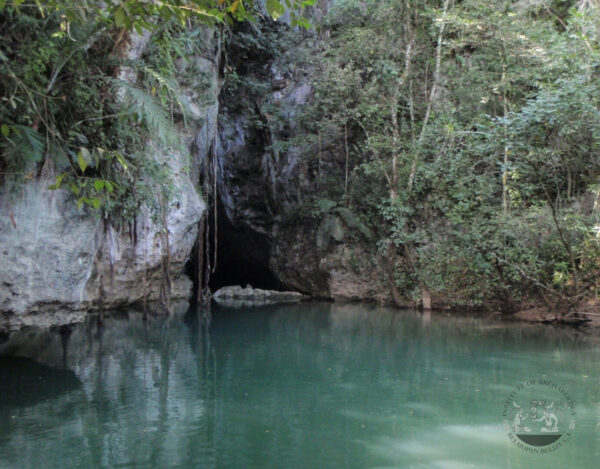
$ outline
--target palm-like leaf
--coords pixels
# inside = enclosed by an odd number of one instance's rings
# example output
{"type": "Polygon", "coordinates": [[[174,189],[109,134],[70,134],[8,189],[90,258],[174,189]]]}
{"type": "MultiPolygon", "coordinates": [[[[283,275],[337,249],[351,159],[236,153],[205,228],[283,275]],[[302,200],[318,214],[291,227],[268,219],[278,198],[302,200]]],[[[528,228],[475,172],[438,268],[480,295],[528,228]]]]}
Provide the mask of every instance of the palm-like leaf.
{"type": "Polygon", "coordinates": [[[154,79],[159,85],[163,87],[168,91],[170,98],[172,98],[180,109],[180,111],[184,119],[184,123],[189,111],[187,106],[180,98],[182,92],[180,87],[176,80],[171,78],[166,77],[155,70],[149,67],[144,67],[143,70],[146,74],[154,79]]]}
{"type": "Polygon", "coordinates": [[[9,136],[4,140],[0,142],[0,147],[1,153],[9,164],[11,169],[18,172],[23,171],[43,160],[46,148],[46,143],[44,137],[33,128],[24,125],[12,124],[10,128],[9,136]]]}
{"type": "Polygon", "coordinates": [[[113,82],[124,98],[124,104],[129,107],[130,112],[137,114],[140,120],[152,134],[156,136],[163,144],[172,144],[176,142],[177,136],[174,126],[167,111],[157,99],[142,88],[136,85],[120,80],[113,80],[113,82]]]}

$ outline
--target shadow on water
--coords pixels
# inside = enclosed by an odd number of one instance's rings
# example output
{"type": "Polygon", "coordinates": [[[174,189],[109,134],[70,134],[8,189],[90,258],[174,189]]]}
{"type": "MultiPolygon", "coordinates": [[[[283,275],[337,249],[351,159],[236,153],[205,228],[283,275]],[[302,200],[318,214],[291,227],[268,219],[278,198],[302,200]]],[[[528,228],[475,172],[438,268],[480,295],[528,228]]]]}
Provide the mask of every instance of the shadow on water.
{"type": "Polygon", "coordinates": [[[0,407],[28,407],[43,401],[80,388],[82,383],[73,371],[66,369],[59,369],[40,364],[30,359],[21,357],[0,356],[0,407]]]}

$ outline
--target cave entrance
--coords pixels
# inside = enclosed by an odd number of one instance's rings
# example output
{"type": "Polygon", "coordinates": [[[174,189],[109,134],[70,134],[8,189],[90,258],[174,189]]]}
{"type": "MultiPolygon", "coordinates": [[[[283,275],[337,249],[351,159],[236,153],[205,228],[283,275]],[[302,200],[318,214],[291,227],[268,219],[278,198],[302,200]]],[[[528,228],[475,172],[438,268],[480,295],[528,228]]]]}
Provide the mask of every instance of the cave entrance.
{"type": "MultiPolygon", "coordinates": [[[[210,278],[209,287],[213,292],[224,286],[237,285],[244,287],[248,285],[262,289],[281,290],[283,286],[277,279],[269,267],[270,241],[265,234],[255,232],[247,227],[234,227],[228,218],[219,202],[217,221],[217,253],[216,268],[210,278]]],[[[214,217],[211,217],[211,225],[214,225],[214,217]]]]}
{"type": "MultiPolygon", "coordinates": [[[[285,286],[278,280],[269,267],[270,240],[266,234],[259,233],[244,226],[234,226],[227,217],[223,208],[219,202],[217,217],[217,236],[216,267],[215,269],[214,242],[214,213],[211,208],[207,213],[207,221],[206,226],[209,231],[208,250],[204,239],[204,264],[202,272],[206,272],[206,259],[208,254],[210,258],[210,273],[208,287],[212,293],[225,286],[238,286],[245,287],[250,285],[256,288],[271,290],[284,290],[285,286]]],[[[198,243],[188,264],[188,274],[194,279],[194,291],[198,292],[198,243]]]]}

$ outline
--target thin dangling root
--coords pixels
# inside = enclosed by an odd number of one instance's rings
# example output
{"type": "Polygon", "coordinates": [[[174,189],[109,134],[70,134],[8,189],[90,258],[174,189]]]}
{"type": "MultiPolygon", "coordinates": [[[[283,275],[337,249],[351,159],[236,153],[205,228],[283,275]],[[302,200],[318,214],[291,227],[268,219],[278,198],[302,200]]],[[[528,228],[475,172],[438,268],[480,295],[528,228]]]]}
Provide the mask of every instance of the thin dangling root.
{"type": "Polygon", "coordinates": [[[167,219],[167,207],[162,193],[160,197],[162,219],[161,242],[163,252],[162,259],[162,277],[160,291],[160,306],[165,313],[170,314],[171,312],[171,304],[172,282],[170,271],[170,265],[171,263],[170,254],[169,233],[167,219]]]}

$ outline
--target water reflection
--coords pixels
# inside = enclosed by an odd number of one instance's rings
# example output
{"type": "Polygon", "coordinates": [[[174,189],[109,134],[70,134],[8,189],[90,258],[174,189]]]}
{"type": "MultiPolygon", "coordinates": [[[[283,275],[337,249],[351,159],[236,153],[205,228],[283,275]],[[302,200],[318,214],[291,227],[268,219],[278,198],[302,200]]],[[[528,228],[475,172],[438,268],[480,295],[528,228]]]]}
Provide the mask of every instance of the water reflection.
{"type": "Polygon", "coordinates": [[[81,382],[72,370],[58,369],[42,365],[32,360],[25,358],[0,356],[0,410],[4,408],[15,408],[28,407],[40,402],[80,388],[81,382]]]}
{"type": "Polygon", "coordinates": [[[578,405],[577,437],[553,457],[560,467],[591,467],[600,449],[597,433],[600,369],[599,350],[594,340],[568,330],[499,324],[483,318],[401,312],[364,305],[304,304],[290,306],[243,309],[213,309],[212,320],[194,311],[182,312],[171,317],[142,315],[129,311],[62,330],[25,330],[3,338],[0,353],[36,360],[17,363],[9,370],[0,361],[0,395],[8,396],[0,407],[0,467],[64,467],[67,460],[72,467],[385,467],[546,467],[544,460],[535,460],[507,441],[501,427],[502,401],[517,383],[541,372],[552,376],[571,391],[578,405]],[[19,380],[27,380],[28,373],[41,376],[44,383],[60,382],[49,395],[31,388],[34,396],[18,403],[19,380]]]}

